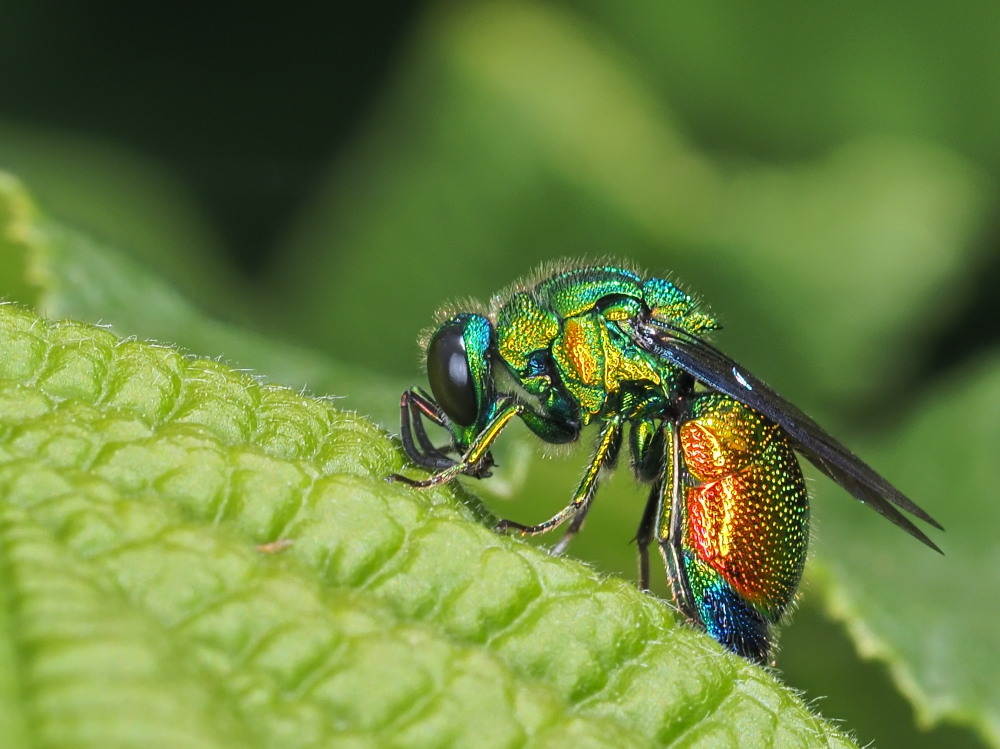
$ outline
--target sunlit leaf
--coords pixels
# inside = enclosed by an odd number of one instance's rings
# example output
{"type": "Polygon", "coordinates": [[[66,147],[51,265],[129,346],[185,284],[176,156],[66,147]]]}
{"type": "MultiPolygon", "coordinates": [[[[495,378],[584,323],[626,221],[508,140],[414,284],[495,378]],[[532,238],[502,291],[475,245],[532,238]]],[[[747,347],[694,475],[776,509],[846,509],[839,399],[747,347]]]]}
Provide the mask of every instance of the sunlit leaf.
{"type": "Polygon", "coordinates": [[[320,401],[260,382],[210,360],[184,357],[172,348],[118,339],[108,331],[73,322],[49,322],[6,304],[0,308],[0,548],[3,583],[0,718],[4,746],[286,746],[408,744],[645,746],[663,744],[848,746],[849,742],[807,711],[794,693],[764,671],[720,650],[710,639],[676,622],[663,604],[568,560],[555,560],[517,541],[497,537],[448,492],[420,493],[382,480],[402,464],[395,446],[371,424],[320,401]]]}

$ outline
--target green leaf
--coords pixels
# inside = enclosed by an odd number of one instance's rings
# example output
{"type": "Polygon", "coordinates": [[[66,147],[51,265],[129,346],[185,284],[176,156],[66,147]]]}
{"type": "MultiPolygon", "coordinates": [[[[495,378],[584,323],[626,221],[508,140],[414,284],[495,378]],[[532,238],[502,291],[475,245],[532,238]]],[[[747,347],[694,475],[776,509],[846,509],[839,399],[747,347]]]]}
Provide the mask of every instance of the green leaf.
{"type": "Polygon", "coordinates": [[[97,139],[34,127],[18,126],[0,119],[0,167],[31,183],[33,201],[44,207],[46,212],[86,231],[89,236],[101,237],[104,244],[127,252],[212,311],[219,312],[239,309],[236,277],[226,271],[215,232],[181,181],[152,159],[141,157],[137,152],[97,139]]]}
{"type": "Polygon", "coordinates": [[[1000,515],[992,488],[1000,485],[1000,465],[996,458],[996,446],[1000,441],[1000,358],[994,355],[949,376],[945,381],[932,383],[914,415],[891,436],[868,450],[888,472],[905,478],[905,485],[946,528],[946,534],[934,534],[946,555],[941,558],[912,543],[901,543],[887,523],[871,523],[863,513],[837,503],[824,514],[823,536],[852,539],[851,544],[830,550],[820,538],[822,556],[813,567],[833,615],[845,624],[864,656],[885,661],[896,684],[914,705],[924,726],[944,719],[972,724],[989,743],[1000,744],[1000,684],[997,680],[995,653],[1000,652],[1000,633],[994,617],[1000,609],[1000,559],[996,538],[1000,515]]]}
{"type": "Polygon", "coordinates": [[[382,480],[403,465],[394,445],[366,421],[284,388],[271,386],[210,360],[185,357],[172,348],[120,339],[105,330],[73,322],[49,322],[13,305],[0,306],[0,550],[0,728],[3,746],[235,746],[532,745],[850,745],[846,739],[807,711],[794,693],[761,670],[721,651],[710,639],[675,621],[664,605],[618,580],[602,578],[576,562],[551,558],[526,545],[494,534],[448,491],[418,492],[382,480]]]}
{"type": "Polygon", "coordinates": [[[126,255],[40,212],[20,181],[0,171],[0,280],[9,297],[27,304],[53,318],[70,317],[78,320],[109,325],[121,335],[166,341],[202,355],[219,357],[237,366],[264,373],[272,380],[344,398],[345,407],[363,411],[385,422],[398,419],[398,397],[408,381],[383,376],[336,361],[308,349],[263,336],[247,328],[210,318],[175,288],[126,255]]]}

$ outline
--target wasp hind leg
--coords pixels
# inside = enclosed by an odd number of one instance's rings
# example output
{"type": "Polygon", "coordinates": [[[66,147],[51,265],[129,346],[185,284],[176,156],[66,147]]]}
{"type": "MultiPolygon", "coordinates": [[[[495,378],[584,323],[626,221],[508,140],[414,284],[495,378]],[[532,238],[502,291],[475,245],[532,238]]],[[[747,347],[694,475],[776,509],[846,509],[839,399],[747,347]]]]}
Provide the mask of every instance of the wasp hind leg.
{"type": "Polygon", "coordinates": [[[660,506],[662,498],[662,480],[656,479],[652,487],[635,537],[638,553],[638,587],[643,591],[650,591],[650,574],[649,547],[656,535],[655,531],[660,511],[660,506]]]}
{"type": "Polygon", "coordinates": [[[657,526],[662,515],[663,495],[663,487],[669,479],[666,446],[668,438],[667,423],[658,424],[656,420],[648,418],[633,423],[630,435],[630,447],[632,455],[632,468],[636,478],[642,482],[653,482],[635,537],[638,553],[638,585],[641,591],[650,590],[650,574],[649,547],[657,535],[657,526]]]}

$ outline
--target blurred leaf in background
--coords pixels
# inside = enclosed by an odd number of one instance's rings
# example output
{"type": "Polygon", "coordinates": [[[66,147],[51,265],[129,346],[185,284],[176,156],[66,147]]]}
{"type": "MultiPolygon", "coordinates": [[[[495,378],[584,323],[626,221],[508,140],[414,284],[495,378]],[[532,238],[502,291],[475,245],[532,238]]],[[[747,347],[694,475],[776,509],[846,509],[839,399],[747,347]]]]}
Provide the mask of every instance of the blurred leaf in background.
{"type": "MultiPolygon", "coordinates": [[[[75,244],[46,269],[62,275],[36,299],[25,285],[4,290],[52,315],[112,323],[119,334],[155,338],[255,369],[274,381],[336,395],[393,430],[398,391],[421,380],[415,339],[441,303],[470,295],[485,299],[545,259],[622,255],[703,297],[725,325],[719,344],[844,439],[946,525],[944,560],[921,549],[824,480],[814,483],[815,546],[803,605],[777,660],[787,679],[865,739],[885,745],[1000,744],[1000,692],[993,678],[1000,642],[989,613],[1000,609],[1000,562],[987,529],[995,527],[997,362],[997,178],[1000,173],[1000,100],[995,93],[1000,12],[992,3],[805,6],[788,2],[758,4],[466,3],[432,4],[352,19],[342,15],[200,19],[196,25],[153,14],[120,15],[116,4],[95,5],[77,19],[52,5],[20,2],[0,10],[0,54],[10,75],[0,90],[0,167],[18,173],[46,210],[136,254],[133,262],[75,244]],[[850,649],[817,609],[846,623],[855,648],[889,665],[842,667],[850,649]],[[132,266],[149,267],[225,322],[193,325],[197,308],[132,266]],[[913,726],[943,719],[961,727],[923,735],[913,726]],[[128,25],[98,36],[102,18],[128,25]]],[[[582,459],[539,460],[523,436],[509,439],[502,474],[474,489],[498,489],[517,501],[488,500],[494,512],[521,520],[547,517],[569,494],[582,459]]],[[[631,579],[641,493],[621,478],[606,488],[572,553],[631,579]]]]}

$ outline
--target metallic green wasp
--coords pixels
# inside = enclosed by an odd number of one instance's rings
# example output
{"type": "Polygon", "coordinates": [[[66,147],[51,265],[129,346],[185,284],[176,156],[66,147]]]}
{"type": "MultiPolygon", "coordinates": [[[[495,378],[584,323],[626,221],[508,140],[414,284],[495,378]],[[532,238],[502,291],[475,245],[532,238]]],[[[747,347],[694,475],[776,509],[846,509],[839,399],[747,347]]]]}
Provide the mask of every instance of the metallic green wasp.
{"type": "Polygon", "coordinates": [[[416,388],[402,394],[401,441],[411,461],[435,473],[423,482],[396,475],[389,477],[419,487],[436,486],[462,475],[485,479],[494,464],[490,448],[508,423],[519,417],[536,436],[549,443],[571,443],[591,421],[599,424],[595,453],[569,504],[554,516],[533,526],[503,519],[496,530],[532,535],[570,524],[553,552],[560,553],[583,525],[602,470],[615,465],[626,430],[632,471],[652,487],[636,535],[640,561],[639,585],[649,588],[648,546],[656,540],[679,608],[725,647],[755,662],[766,663],[771,645],[771,630],[790,606],[802,574],[808,542],[809,502],[796,451],[805,457],[854,496],[935,550],[939,548],[897,508],[940,528],[931,517],[792,404],[704,340],[719,325],[686,294],[667,280],[643,277],[619,266],[566,266],[541,272],[535,279],[493,299],[488,311],[453,313],[441,322],[427,344],[427,373],[433,397],[416,388]],[[424,429],[424,418],[450,432],[450,445],[437,448],[424,429]]]}

